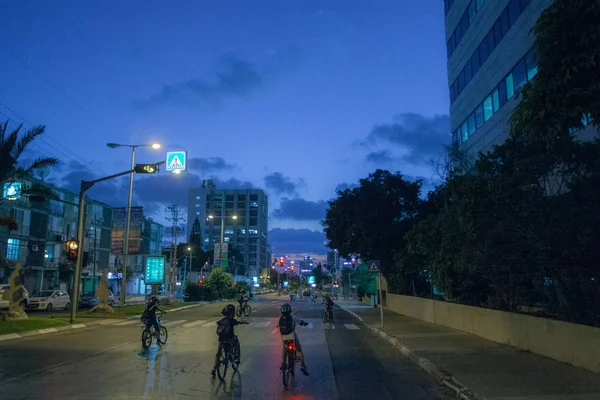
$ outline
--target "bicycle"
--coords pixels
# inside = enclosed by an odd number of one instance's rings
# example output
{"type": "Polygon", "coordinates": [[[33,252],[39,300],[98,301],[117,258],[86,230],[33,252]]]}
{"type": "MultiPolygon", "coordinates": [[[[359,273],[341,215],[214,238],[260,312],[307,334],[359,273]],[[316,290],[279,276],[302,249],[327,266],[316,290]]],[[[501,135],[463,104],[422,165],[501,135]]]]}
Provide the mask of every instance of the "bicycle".
{"type": "Polygon", "coordinates": [[[328,307],[326,307],[323,311],[323,322],[325,323],[329,323],[329,322],[333,323],[334,322],[334,318],[332,308],[328,307]]]}
{"type": "MultiPolygon", "coordinates": [[[[281,371],[282,375],[283,384],[287,389],[291,376],[295,376],[295,363],[300,361],[298,356],[297,351],[295,340],[291,339],[287,339],[283,342],[287,350],[287,353],[284,359],[283,366],[281,371]]],[[[308,325],[307,323],[295,322],[294,325],[300,325],[304,326],[308,325]]]]}
{"type": "Polygon", "coordinates": [[[238,305],[236,313],[239,318],[240,316],[241,318],[242,314],[247,317],[251,314],[251,306],[246,302],[245,302],[239,305],[238,305]]]}
{"type": "MultiPolygon", "coordinates": [[[[241,361],[241,350],[239,340],[236,334],[232,339],[226,342],[223,342],[223,346],[221,351],[219,355],[219,359],[216,366],[217,373],[220,380],[224,382],[226,375],[229,364],[231,364],[234,372],[238,372],[238,368],[241,361]]],[[[240,320],[240,324],[248,324],[248,321],[241,322],[240,320]]]]}
{"type": "Polygon", "coordinates": [[[166,328],[162,325],[160,317],[164,314],[161,312],[157,312],[156,319],[157,317],[158,332],[153,325],[145,326],[142,332],[142,348],[147,349],[151,346],[153,337],[156,336],[157,340],[157,344],[161,345],[166,343],[168,338],[168,332],[166,328]],[[161,338],[164,337],[164,339],[161,338]]]}

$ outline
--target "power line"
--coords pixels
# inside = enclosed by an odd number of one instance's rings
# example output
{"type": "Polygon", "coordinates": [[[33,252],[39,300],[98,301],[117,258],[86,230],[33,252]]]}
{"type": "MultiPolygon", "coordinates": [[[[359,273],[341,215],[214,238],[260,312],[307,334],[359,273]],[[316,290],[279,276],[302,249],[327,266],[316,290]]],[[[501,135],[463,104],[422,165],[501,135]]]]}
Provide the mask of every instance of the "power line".
{"type": "MultiPolygon", "coordinates": [[[[55,146],[47,140],[42,136],[38,136],[38,140],[39,139],[46,144],[63,156],[73,161],[88,171],[93,173],[91,170],[79,161],[55,146]]],[[[78,157],[91,167],[94,168],[104,175],[107,175],[107,173],[90,163],[82,157],[78,155],[74,152],[63,145],[55,139],[49,135],[45,133],[46,136],[61,146],[67,151],[73,155],[78,157]]],[[[0,101],[0,105],[20,119],[25,123],[31,127],[35,126],[12,109],[0,101]]],[[[36,147],[52,156],[54,155],[45,148],[43,148],[35,143],[31,143],[36,147]]],[[[5,112],[0,111],[4,116],[14,123],[19,124],[19,122],[9,116],[5,112]]],[[[105,182],[109,184],[119,191],[121,189],[113,182],[107,181],[105,182]]]]}

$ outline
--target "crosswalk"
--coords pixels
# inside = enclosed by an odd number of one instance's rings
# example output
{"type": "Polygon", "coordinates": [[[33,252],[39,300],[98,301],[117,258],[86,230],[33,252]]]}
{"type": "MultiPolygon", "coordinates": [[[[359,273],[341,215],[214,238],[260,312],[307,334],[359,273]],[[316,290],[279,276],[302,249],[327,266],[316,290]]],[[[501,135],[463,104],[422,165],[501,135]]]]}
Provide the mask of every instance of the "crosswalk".
{"type": "MultiPolygon", "coordinates": [[[[215,328],[217,324],[218,318],[217,319],[189,320],[175,320],[163,321],[162,324],[167,327],[198,328],[215,328]]],[[[362,330],[360,326],[352,323],[341,323],[336,325],[335,323],[324,323],[317,319],[307,320],[308,325],[301,328],[311,330],[315,329],[330,330],[342,329],[352,331],[362,330]]],[[[248,325],[253,329],[262,329],[269,330],[272,335],[279,333],[278,324],[278,318],[251,318],[248,325]]],[[[114,327],[122,327],[131,326],[136,324],[141,327],[142,323],[137,319],[110,324],[114,327]]]]}

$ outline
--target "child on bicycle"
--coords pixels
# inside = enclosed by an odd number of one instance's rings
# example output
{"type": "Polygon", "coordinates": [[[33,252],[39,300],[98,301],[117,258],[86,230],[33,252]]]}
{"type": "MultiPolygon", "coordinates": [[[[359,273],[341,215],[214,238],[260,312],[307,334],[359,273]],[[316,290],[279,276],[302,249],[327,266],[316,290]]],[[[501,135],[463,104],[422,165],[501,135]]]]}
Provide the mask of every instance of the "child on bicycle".
{"type": "Polygon", "coordinates": [[[246,322],[238,321],[234,318],[235,314],[235,307],[233,304],[229,304],[223,308],[221,312],[224,317],[218,321],[217,326],[218,343],[219,343],[217,352],[215,358],[215,362],[211,374],[214,377],[216,373],[216,368],[218,364],[221,353],[224,349],[224,346],[231,343],[235,336],[234,327],[240,324],[248,323],[246,322]]]}
{"type": "Polygon", "coordinates": [[[166,313],[166,311],[159,308],[158,304],[159,304],[158,298],[156,296],[152,295],[149,300],[145,310],[142,316],[142,320],[144,321],[147,328],[154,326],[157,338],[160,338],[159,327],[158,322],[156,314],[157,311],[164,313],[166,313]]]}
{"type": "Polygon", "coordinates": [[[287,352],[285,344],[285,340],[294,340],[299,358],[301,362],[301,372],[307,376],[309,375],[302,350],[302,348],[295,330],[296,323],[305,326],[309,324],[303,321],[296,322],[293,316],[291,315],[292,309],[290,303],[286,303],[281,306],[281,315],[279,321],[279,329],[281,334],[282,346],[282,363],[280,369],[283,370],[285,366],[285,359],[287,352]]]}

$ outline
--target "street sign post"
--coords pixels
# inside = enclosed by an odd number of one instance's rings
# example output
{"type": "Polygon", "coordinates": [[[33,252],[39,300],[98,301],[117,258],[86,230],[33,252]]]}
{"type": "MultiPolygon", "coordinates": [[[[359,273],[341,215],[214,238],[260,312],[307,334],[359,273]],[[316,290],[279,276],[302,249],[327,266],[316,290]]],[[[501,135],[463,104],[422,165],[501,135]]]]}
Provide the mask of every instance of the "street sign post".
{"type": "Polygon", "coordinates": [[[383,301],[382,281],[381,276],[381,264],[380,260],[368,260],[367,262],[369,272],[377,272],[377,277],[378,295],[380,306],[379,304],[380,312],[380,324],[383,329],[384,324],[383,301]]]}
{"type": "Polygon", "coordinates": [[[173,152],[167,152],[166,159],[166,170],[169,172],[183,172],[187,170],[187,151],[175,151],[173,152]]]}
{"type": "Polygon", "coordinates": [[[150,285],[161,285],[164,283],[165,273],[165,256],[146,256],[145,269],[145,284],[150,285]]]}

